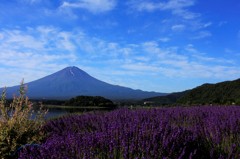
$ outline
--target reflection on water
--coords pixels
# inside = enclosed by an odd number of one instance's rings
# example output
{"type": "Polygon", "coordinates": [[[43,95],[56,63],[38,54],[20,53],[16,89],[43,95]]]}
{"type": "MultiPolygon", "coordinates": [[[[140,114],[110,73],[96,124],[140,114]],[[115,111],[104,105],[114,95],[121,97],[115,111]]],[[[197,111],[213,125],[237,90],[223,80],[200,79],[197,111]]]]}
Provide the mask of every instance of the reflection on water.
{"type": "Polygon", "coordinates": [[[47,116],[46,114],[46,119],[49,119],[59,117],[63,115],[75,113],[81,113],[93,111],[107,111],[110,109],[106,108],[81,108],[73,107],[69,108],[65,107],[59,108],[61,107],[47,107],[48,111],[47,116]]]}
{"type": "MultiPolygon", "coordinates": [[[[44,107],[44,111],[46,108],[48,111],[45,117],[47,119],[55,118],[65,115],[75,113],[79,114],[87,112],[96,111],[109,111],[113,109],[105,108],[87,108],[71,107],[63,107],[55,106],[57,107],[52,106],[50,107],[44,107]]],[[[39,107],[33,107],[33,113],[31,117],[29,118],[34,119],[36,116],[36,112],[40,111],[39,110],[39,107]]],[[[14,112],[14,110],[12,110],[8,111],[9,118],[10,117],[12,117],[12,115],[14,112]]],[[[1,110],[0,112],[0,118],[1,116],[1,110]]]]}

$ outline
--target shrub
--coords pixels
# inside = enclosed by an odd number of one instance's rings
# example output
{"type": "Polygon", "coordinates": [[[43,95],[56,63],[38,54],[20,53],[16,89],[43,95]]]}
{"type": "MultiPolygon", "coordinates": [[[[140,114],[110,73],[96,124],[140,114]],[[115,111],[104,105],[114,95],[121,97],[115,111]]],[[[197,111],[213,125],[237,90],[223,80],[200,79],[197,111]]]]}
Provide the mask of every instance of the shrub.
{"type": "Polygon", "coordinates": [[[44,123],[44,118],[47,111],[44,111],[41,106],[38,112],[33,112],[32,104],[29,100],[25,95],[26,91],[22,80],[19,92],[19,97],[14,97],[12,103],[9,105],[7,105],[6,100],[6,87],[3,91],[0,103],[0,153],[1,159],[10,158],[17,158],[17,151],[22,145],[29,144],[38,143],[43,139],[43,134],[40,129],[44,123]]]}

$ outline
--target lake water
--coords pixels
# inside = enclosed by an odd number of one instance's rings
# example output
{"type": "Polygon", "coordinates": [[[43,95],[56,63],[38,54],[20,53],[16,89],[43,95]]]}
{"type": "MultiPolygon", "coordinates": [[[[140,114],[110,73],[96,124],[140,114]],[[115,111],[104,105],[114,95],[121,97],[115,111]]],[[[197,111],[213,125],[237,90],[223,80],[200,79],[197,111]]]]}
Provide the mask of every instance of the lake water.
{"type": "MultiPolygon", "coordinates": [[[[50,119],[59,117],[64,115],[76,113],[77,114],[85,113],[85,112],[102,111],[109,111],[112,109],[106,108],[100,108],[94,107],[96,108],[92,107],[88,108],[83,108],[68,106],[70,107],[64,106],[66,107],[60,106],[52,106],[48,107],[49,106],[43,108],[48,110],[48,111],[45,117],[46,119],[50,119]]],[[[36,112],[40,109],[35,108],[34,111],[35,112],[36,112]]],[[[35,118],[35,113],[33,113],[32,119],[35,118]]],[[[9,115],[11,116],[10,114],[12,114],[12,110],[10,113],[9,111],[9,115]]],[[[1,117],[1,113],[0,115],[1,117]]]]}
{"type": "Polygon", "coordinates": [[[83,108],[69,107],[71,108],[64,107],[60,108],[62,107],[48,107],[47,110],[48,108],[48,112],[46,116],[46,119],[56,118],[64,115],[76,113],[80,113],[78,114],[82,113],[94,111],[109,111],[109,109],[103,108],[83,108]]]}

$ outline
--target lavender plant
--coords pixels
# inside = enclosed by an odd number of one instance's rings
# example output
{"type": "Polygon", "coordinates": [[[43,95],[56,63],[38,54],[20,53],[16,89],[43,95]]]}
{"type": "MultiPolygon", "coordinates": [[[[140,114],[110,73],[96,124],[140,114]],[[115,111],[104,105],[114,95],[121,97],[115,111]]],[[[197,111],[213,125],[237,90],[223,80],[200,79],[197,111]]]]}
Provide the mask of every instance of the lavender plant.
{"type": "Polygon", "coordinates": [[[115,159],[121,159],[136,158],[140,159],[147,158],[160,159],[158,158],[177,159],[186,159],[190,158],[200,159],[211,158],[215,159],[234,158],[240,158],[240,108],[236,106],[222,107],[212,107],[208,107],[172,108],[150,109],[142,109],[134,110],[122,109],[106,113],[91,113],[80,115],[75,115],[67,116],[54,120],[48,122],[44,125],[43,130],[47,135],[47,139],[39,146],[26,146],[19,154],[20,159],[34,158],[49,159],[62,159],[69,158],[80,159],[84,158],[115,159]]]}
{"type": "Polygon", "coordinates": [[[19,92],[19,96],[14,98],[11,104],[7,106],[6,99],[6,89],[4,89],[0,103],[0,153],[1,159],[10,158],[17,158],[17,149],[26,144],[37,143],[42,139],[43,135],[40,129],[44,123],[44,117],[47,111],[43,111],[41,106],[39,111],[33,116],[33,111],[32,104],[29,100],[25,95],[25,90],[24,85],[22,80],[19,92]]]}

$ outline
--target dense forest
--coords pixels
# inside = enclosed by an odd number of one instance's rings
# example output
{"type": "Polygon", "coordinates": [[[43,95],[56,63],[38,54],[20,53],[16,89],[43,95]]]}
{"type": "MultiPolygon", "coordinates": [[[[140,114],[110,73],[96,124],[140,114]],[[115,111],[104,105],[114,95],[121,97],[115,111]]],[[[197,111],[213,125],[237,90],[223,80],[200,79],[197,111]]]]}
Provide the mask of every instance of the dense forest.
{"type": "Polygon", "coordinates": [[[114,103],[110,100],[103,97],[97,96],[78,96],[74,98],[72,98],[64,103],[66,104],[64,105],[71,106],[81,106],[85,107],[88,106],[105,107],[115,107],[114,103]]]}
{"type": "Polygon", "coordinates": [[[150,98],[143,100],[143,103],[145,103],[145,105],[151,105],[155,106],[162,105],[160,106],[168,105],[166,106],[170,105],[174,105],[176,104],[178,99],[184,96],[188,91],[183,91],[185,92],[178,92],[172,93],[168,95],[164,96],[159,96],[150,98]]]}
{"type": "Polygon", "coordinates": [[[233,104],[239,105],[240,103],[240,79],[236,79],[238,80],[231,81],[227,81],[215,84],[204,84],[200,86],[193,89],[182,92],[173,93],[166,96],[162,96],[151,98],[145,99],[144,101],[154,102],[152,103],[155,105],[205,105],[210,104],[231,105],[235,105],[233,104]]]}
{"type": "Polygon", "coordinates": [[[205,84],[194,89],[193,89],[183,96],[177,100],[178,103],[185,104],[232,104],[240,104],[240,79],[236,80],[223,82],[215,84],[205,84]]]}
{"type": "Polygon", "coordinates": [[[115,108],[116,106],[112,101],[103,97],[99,96],[79,96],[72,98],[68,100],[31,100],[32,102],[36,104],[41,103],[44,105],[52,105],[71,106],[88,107],[100,107],[111,108],[115,108]]]}

